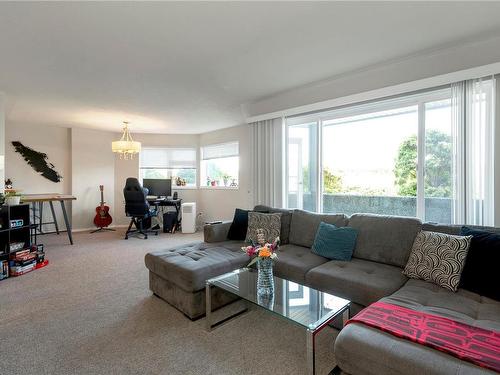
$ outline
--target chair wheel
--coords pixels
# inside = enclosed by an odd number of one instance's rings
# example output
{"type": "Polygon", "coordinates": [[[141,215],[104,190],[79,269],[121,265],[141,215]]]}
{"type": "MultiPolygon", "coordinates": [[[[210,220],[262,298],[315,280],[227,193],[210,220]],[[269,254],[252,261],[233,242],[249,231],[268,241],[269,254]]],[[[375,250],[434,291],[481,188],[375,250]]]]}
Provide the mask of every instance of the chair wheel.
{"type": "Polygon", "coordinates": [[[144,239],[147,239],[148,237],[149,236],[145,235],[144,239]]]}
{"type": "Polygon", "coordinates": [[[126,235],[125,240],[128,240],[128,236],[127,237],[126,235]]]}
{"type": "Polygon", "coordinates": [[[159,233],[157,232],[155,232],[155,234],[157,237],[159,233]]]}

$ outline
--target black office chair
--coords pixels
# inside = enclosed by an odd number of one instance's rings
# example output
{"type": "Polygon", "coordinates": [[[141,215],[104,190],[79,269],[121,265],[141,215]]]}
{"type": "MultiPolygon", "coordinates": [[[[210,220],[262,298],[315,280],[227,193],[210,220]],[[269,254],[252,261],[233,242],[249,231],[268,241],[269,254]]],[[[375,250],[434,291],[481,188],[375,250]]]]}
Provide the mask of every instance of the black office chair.
{"type": "Polygon", "coordinates": [[[148,190],[142,187],[136,178],[127,178],[123,192],[125,200],[125,212],[127,217],[131,217],[131,221],[125,235],[125,239],[128,239],[129,235],[143,235],[146,240],[149,233],[153,233],[158,236],[159,228],[151,228],[151,218],[157,216],[158,212],[155,207],[151,207],[147,200],[148,190]],[[136,229],[132,229],[133,224],[136,229]]]}

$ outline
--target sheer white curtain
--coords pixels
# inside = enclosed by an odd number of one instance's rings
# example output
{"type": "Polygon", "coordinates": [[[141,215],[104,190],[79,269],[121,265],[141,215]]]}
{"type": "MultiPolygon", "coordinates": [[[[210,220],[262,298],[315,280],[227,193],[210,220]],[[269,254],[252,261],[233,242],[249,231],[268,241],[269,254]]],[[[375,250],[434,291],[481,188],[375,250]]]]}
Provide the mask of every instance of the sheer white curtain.
{"type": "Polygon", "coordinates": [[[465,136],[465,82],[452,83],[451,117],[452,121],[452,135],[453,149],[452,160],[453,192],[453,207],[452,211],[453,223],[465,223],[465,144],[464,140],[465,136]]]}
{"type": "Polygon", "coordinates": [[[253,161],[252,165],[253,175],[253,194],[254,204],[262,204],[274,207],[283,207],[283,157],[283,118],[276,118],[276,119],[260,121],[250,124],[252,127],[252,147],[253,161]]]}
{"type": "Polygon", "coordinates": [[[484,80],[477,79],[466,82],[465,134],[466,139],[465,160],[465,167],[466,182],[465,186],[466,196],[466,204],[465,208],[467,224],[488,225],[494,225],[494,171],[493,167],[494,149],[494,93],[495,79],[484,80]]]}
{"type": "Polygon", "coordinates": [[[454,222],[460,224],[482,225],[489,226],[494,225],[494,128],[495,78],[489,79],[476,79],[452,84],[452,112],[454,151],[454,222]]]}

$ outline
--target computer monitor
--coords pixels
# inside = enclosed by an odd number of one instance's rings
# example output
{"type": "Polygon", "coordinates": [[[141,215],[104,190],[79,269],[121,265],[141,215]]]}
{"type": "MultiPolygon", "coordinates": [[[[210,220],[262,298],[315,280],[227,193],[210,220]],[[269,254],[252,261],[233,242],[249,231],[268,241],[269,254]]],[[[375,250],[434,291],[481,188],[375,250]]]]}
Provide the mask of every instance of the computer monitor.
{"type": "Polygon", "coordinates": [[[172,179],[143,179],[143,187],[149,189],[148,195],[156,196],[158,197],[163,196],[168,197],[172,195],[172,179]]]}

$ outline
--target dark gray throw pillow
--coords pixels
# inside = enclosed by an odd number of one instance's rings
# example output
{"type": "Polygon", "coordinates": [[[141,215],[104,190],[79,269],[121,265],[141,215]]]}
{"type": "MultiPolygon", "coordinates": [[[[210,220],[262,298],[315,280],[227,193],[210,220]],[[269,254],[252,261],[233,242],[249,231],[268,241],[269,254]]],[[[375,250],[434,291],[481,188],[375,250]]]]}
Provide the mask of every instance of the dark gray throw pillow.
{"type": "Polygon", "coordinates": [[[230,240],[241,240],[241,241],[245,240],[248,227],[248,210],[245,210],[237,208],[235,212],[233,220],[229,229],[227,238],[230,240]]]}
{"type": "Polygon", "coordinates": [[[428,281],[455,292],[457,291],[472,237],[473,236],[457,236],[434,232],[420,231],[417,235],[412,248],[408,262],[403,272],[407,277],[428,281]]]}
{"type": "MultiPolygon", "coordinates": [[[[235,211],[234,217],[228,232],[227,239],[232,240],[245,241],[248,228],[248,214],[252,210],[239,209],[238,207],[235,211]]],[[[258,209],[253,210],[256,212],[268,213],[269,211],[258,209]]]]}
{"type": "Polygon", "coordinates": [[[460,283],[460,287],[487,297],[500,301],[500,274],[498,269],[500,264],[500,234],[467,227],[463,226],[461,230],[461,235],[472,236],[471,245],[467,257],[460,283]]]}
{"type": "Polygon", "coordinates": [[[266,242],[272,243],[276,238],[280,236],[281,222],[281,213],[268,213],[270,214],[254,212],[248,212],[248,228],[246,238],[246,242],[252,242],[257,243],[257,229],[263,229],[266,242]]]}

